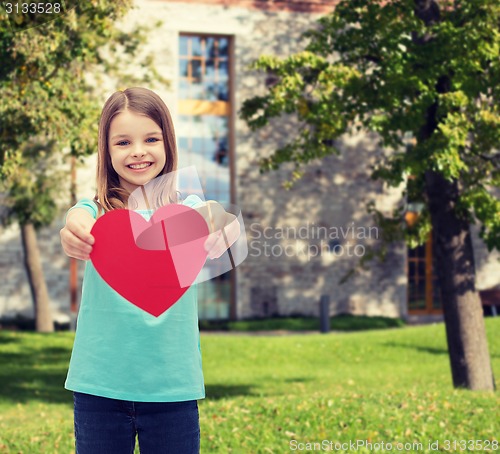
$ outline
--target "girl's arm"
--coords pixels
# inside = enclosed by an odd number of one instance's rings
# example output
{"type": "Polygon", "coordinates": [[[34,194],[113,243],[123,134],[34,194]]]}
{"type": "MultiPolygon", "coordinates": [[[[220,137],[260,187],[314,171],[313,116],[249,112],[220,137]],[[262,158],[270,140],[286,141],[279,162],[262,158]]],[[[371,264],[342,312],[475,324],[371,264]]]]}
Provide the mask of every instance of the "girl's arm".
{"type": "Polygon", "coordinates": [[[92,246],[94,243],[94,238],[90,233],[93,226],[96,221],[88,211],[82,208],[73,208],[67,214],[65,227],[62,228],[60,232],[62,246],[64,251],[68,256],[82,260],[88,260],[90,259],[89,255],[92,250],[92,246]]]}
{"type": "Polygon", "coordinates": [[[201,206],[195,208],[196,211],[203,217],[209,228],[210,233],[213,233],[214,231],[218,231],[224,227],[226,227],[233,222],[237,217],[231,213],[226,212],[222,205],[215,201],[209,200],[201,206]]]}

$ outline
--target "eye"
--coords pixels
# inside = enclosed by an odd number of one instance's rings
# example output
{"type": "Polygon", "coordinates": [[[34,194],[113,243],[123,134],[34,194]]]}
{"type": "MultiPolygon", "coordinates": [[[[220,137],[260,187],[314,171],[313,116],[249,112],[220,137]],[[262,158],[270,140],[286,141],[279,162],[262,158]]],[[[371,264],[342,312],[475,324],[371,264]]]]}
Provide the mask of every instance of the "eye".
{"type": "Polygon", "coordinates": [[[129,141],[125,140],[123,140],[119,142],[115,145],[122,146],[123,146],[129,143],[129,141]]]}
{"type": "Polygon", "coordinates": [[[147,139],[146,142],[153,143],[154,143],[160,140],[161,139],[153,138],[155,137],[151,137],[147,139]],[[154,142],[149,142],[149,141],[153,141],[154,142]]]}

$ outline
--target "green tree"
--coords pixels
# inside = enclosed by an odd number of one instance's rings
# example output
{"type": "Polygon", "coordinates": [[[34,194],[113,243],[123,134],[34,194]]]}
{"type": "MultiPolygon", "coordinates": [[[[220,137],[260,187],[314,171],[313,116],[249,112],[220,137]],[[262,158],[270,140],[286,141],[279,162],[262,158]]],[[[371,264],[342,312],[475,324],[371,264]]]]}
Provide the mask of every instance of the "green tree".
{"type": "MultiPolygon", "coordinates": [[[[301,177],[301,165],[338,151],[335,140],[342,134],[364,130],[378,133],[380,146],[391,151],[388,158],[372,168],[372,177],[397,188],[411,174],[413,181],[402,194],[415,200],[421,197],[424,207],[414,228],[401,227],[404,206],[398,207],[391,216],[385,217],[369,202],[368,209],[372,212],[390,240],[406,239],[412,247],[422,243],[431,229],[436,247],[436,262],[442,297],[453,382],[455,387],[492,390],[494,385],[480,301],[475,285],[475,267],[469,224],[479,222],[481,235],[489,250],[500,249],[500,202],[493,192],[500,186],[500,156],[498,149],[500,134],[499,98],[500,90],[500,31],[500,4],[495,0],[393,0],[387,1],[346,0],[338,4],[334,12],[320,19],[316,27],[304,35],[308,40],[305,50],[283,59],[270,56],[262,56],[253,67],[275,74],[276,82],[265,95],[246,100],[240,113],[252,129],[264,127],[270,118],[292,113],[300,124],[297,134],[271,156],[261,160],[261,171],[276,169],[284,162],[293,162],[296,168],[288,187],[301,177]]],[[[384,256],[383,246],[374,255],[384,256]]]]}
{"type": "Polygon", "coordinates": [[[45,281],[42,270],[36,236],[36,230],[51,223],[57,214],[57,203],[70,172],[61,170],[71,156],[79,158],[95,152],[97,140],[97,124],[103,96],[103,75],[109,76],[121,86],[157,81],[166,82],[154,69],[152,56],[146,55],[138,62],[138,57],[150,27],[137,27],[128,33],[119,29],[116,23],[132,9],[132,0],[73,2],[73,7],[50,16],[53,20],[47,22],[49,15],[8,11],[6,4],[0,11],[0,96],[0,162],[1,188],[6,208],[2,213],[3,225],[16,221],[20,224],[24,255],[36,316],[37,331],[53,331],[53,324],[45,281]],[[143,70],[143,76],[137,77],[124,71],[123,60],[137,62],[143,70]]]}

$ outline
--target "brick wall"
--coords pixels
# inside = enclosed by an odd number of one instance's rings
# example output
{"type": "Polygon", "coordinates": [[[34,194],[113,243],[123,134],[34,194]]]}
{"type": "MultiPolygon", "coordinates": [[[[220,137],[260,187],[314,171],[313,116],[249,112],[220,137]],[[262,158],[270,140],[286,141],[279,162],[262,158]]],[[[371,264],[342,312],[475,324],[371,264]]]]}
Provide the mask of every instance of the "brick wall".
{"type": "MultiPolygon", "coordinates": [[[[399,202],[402,188],[390,190],[368,179],[368,167],[380,157],[375,138],[367,134],[341,140],[342,153],[309,166],[304,177],[292,191],[283,191],[281,184],[288,174],[288,168],[264,175],[259,175],[257,160],[279,146],[285,138],[294,132],[293,121],[286,124],[276,122],[265,130],[252,134],[243,122],[235,118],[235,174],[236,202],[243,211],[249,242],[249,257],[237,270],[237,313],[239,318],[277,314],[295,314],[318,315],[320,295],[327,294],[331,296],[331,313],[345,312],[374,315],[406,316],[406,247],[402,244],[394,244],[384,265],[371,264],[370,268],[341,286],[338,279],[355,264],[363,247],[378,240],[371,231],[371,238],[352,238],[352,234],[342,235],[340,228],[368,229],[374,226],[365,209],[366,202],[374,198],[378,208],[387,213],[399,202]],[[336,239],[322,237],[324,230],[338,229],[340,237],[336,239]],[[288,228],[287,234],[278,233],[288,228]]],[[[157,53],[157,69],[172,80],[171,87],[153,87],[169,106],[175,122],[177,98],[177,36],[183,32],[233,35],[235,44],[235,112],[239,109],[243,100],[264,91],[264,76],[248,70],[248,65],[262,53],[285,55],[300,49],[298,38],[320,15],[281,10],[250,9],[242,6],[245,2],[231,2],[231,6],[206,2],[172,2],[143,0],[129,18],[130,22],[140,21],[144,23],[162,18],[165,25],[151,37],[148,46],[157,53]]],[[[18,229],[14,228],[0,230],[0,272],[3,278],[0,288],[0,315],[23,310],[29,312],[31,304],[23,267],[18,229]]],[[[55,309],[69,312],[68,261],[60,250],[59,233],[62,223],[62,214],[52,228],[41,231],[40,242],[50,296],[55,309]]],[[[474,240],[479,290],[499,284],[500,268],[497,252],[489,255],[476,233],[474,240]]],[[[93,197],[95,158],[91,158],[86,166],[78,171],[78,197],[93,197]]],[[[115,90],[110,82],[109,95],[115,90]]]]}

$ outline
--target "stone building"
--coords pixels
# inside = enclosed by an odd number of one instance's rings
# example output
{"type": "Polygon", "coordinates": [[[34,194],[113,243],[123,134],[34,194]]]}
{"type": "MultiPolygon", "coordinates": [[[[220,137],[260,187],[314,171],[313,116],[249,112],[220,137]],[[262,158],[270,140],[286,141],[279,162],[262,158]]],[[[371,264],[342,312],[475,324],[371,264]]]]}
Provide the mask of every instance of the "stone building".
{"type": "MultiPolygon", "coordinates": [[[[139,0],[127,20],[147,24],[162,18],[164,24],[151,35],[148,48],[155,51],[157,69],[172,82],[169,86],[156,90],[171,109],[178,137],[180,166],[195,165],[201,178],[207,198],[235,204],[241,208],[248,236],[248,257],[236,270],[200,285],[200,318],[243,318],[279,315],[318,315],[320,295],[330,295],[330,312],[406,317],[412,314],[441,316],[432,270],[432,245],[430,241],[416,250],[408,251],[404,244],[393,244],[385,264],[372,263],[369,269],[340,285],[338,281],[364,255],[367,246],[379,241],[378,229],[364,207],[369,200],[375,200],[377,208],[388,214],[401,202],[402,188],[390,189],[369,179],[369,167],[382,155],[373,136],[345,137],[341,142],[342,154],[308,166],[304,177],[293,190],[285,191],[280,184],[289,176],[287,166],[277,172],[259,175],[258,158],[270,153],[293,131],[294,125],[276,122],[270,127],[255,133],[250,132],[237,114],[243,100],[264,92],[267,78],[248,69],[250,63],[262,54],[286,55],[301,49],[300,34],[314,24],[315,19],[332,10],[335,2],[330,0],[139,0]]],[[[29,289],[24,270],[18,229],[14,226],[0,232],[0,268],[3,279],[0,285],[0,318],[21,312],[32,313],[29,289]]],[[[39,238],[51,300],[57,313],[67,314],[69,310],[69,261],[60,250],[59,233],[67,204],[63,200],[61,215],[52,228],[43,230],[39,238]]],[[[489,254],[475,233],[475,249],[479,290],[500,284],[498,253],[489,254]]],[[[85,166],[78,169],[78,197],[93,197],[95,158],[90,158],[85,166]]],[[[109,95],[116,89],[110,86],[109,95]]]]}

